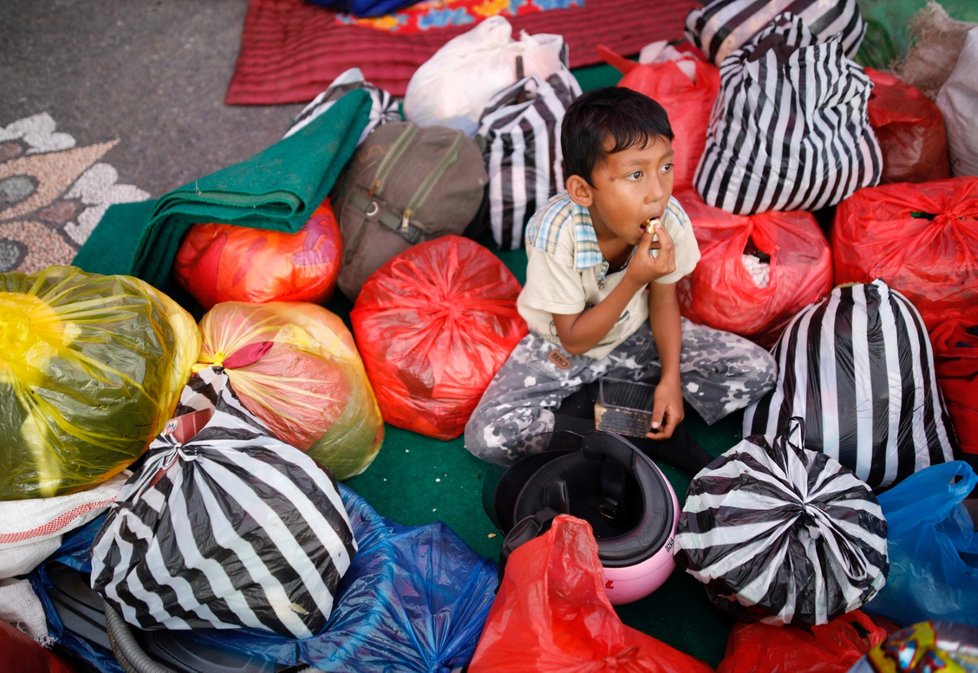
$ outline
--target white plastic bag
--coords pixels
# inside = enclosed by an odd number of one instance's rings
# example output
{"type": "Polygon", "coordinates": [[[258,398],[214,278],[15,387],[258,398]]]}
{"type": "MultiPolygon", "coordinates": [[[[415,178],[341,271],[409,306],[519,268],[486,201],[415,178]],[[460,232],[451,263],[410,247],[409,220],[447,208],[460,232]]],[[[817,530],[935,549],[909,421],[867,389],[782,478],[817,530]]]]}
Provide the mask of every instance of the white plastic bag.
{"type": "Polygon", "coordinates": [[[479,117],[489,100],[494,94],[517,81],[517,56],[522,56],[524,76],[538,75],[543,81],[568,65],[564,37],[553,34],[529,34],[521,32],[519,41],[512,39],[512,26],[503,16],[492,16],[477,24],[473,29],[450,40],[418,68],[408,83],[403,104],[404,117],[420,126],[444,125],[461,130],[473,138],[478,128],[479,117]]]}

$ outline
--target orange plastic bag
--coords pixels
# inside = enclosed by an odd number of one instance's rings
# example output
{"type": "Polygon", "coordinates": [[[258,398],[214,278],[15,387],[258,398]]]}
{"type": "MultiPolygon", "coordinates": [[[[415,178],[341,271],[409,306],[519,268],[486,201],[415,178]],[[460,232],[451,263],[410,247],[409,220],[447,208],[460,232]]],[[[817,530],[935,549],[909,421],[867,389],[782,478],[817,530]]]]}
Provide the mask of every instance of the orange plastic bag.
{"type": "Polygon", "coordinates": [[[351,314],[352,328],[386,423],[444,441],[458,437],[488,384],[515,346],[527,332],[527,326],[514,304],[522,286],[494,253],[471,239],[448,234],[414,246],[395,256],[372,274],[361,289],[351,314]]]}
{"type": "Polygon", "coordinates": [[[838,617],[824,624],[807,629],[761,623],[738,623],[732,628],[724,658],[718,666],[717,673],[847,673],[852,665],[871,649],[886,639],[888,632],[859,610],[838,617]]]}
{"type": "Polygon", "coordinates": [[[836,284],[884,279],[889,286],[906,296],[920,312],[928,329],[949,318],[965,315],[978,304],[978,177],[969,176],[921,183],[897,183],[861,189],[840,203],[835,214],[832,237],[836,284]]]}
{"type": "Polygon", "coordinates": [[[711,111],[719,90],[719,68],[690,52],[683,52],[675,59],[668,58],[650,63],[639,63],[619,55],[600,44],[596,49],[605,61],[624,74],[617,85],[643,93],[660,103],[667,112],[674,135],[672,146],[674,153],[674,191],[692,186],[698,162],[704,150],[711,111]],[[688,75],[684,68],[693,73],[688,75]]]}
{"type": "Polygon", "coordinates": [[[219,223],[205,223],[192,225],[183,240],[174,261],[173,272],[179,283],[207,310],[223,301],[243,301],[257,303],[276,301],[304,301],[314,303],[325,303],[330,299],[335,289],[342,261],[342,243],[340,231],[328,197],[320,204],[300,230],[294,233],[219,223]]]}
{"type": "Polygon", "coordinates": [[[929,332],[934,350],[935,371],[961,450],[966,453],[978,455],[978,306],[971,315],[961,319],[949,319],[938,324],[929,332]]]}
{"type": "Polygon", "coordinates": [[[199,326],[204,339],[199,362],[206,366],[222,365],[228,374],[233,389],[243,404],[278,439],[304,451],[341,481],[363,472],[375,458],[383,440],[384,426],[376,400],[351,334],[341,319],[323,307],[305,302],[273,302],[262,304],[222,301],[204,315],[199,326]]]}
{"type": "Polygon", "coordinates": [[[702,256],[694,271],[678,283],[678,294],[683,315],[693,321],[744,336],[767,348],[774,345],[789,321],[804,307],[827,296],[833,285],[832,259],[828,242],[814,216],[807,211],[769,211],[752,215],[738,215],[706,204],[696,192],[689,191],[676,195],[691,219],[702,256]]]}
{"type": "Polygon", "coordinates": [[[582,519],[563,514],[555,517],[549,531],[517,547],[507,561],[504,575],[469,667],[469,673],[596,673],[608,671],[654,673],[710,673],[713,669],[697,659],[622,623],[610,602],[603,586],[603,572],[598,555],[598,548],[590,525],[582,519]]]}
{"type": "Polygon", "coordinates": [[[881,147],[883,158],[881,184],[899,182],[923,182],[945,179],[951,176],[947,137],[943,115],[934,101],[924,96],[920,90],[889,73],[867,68],[867,73],[874,84],[868,105],[868,117],[881,147]]]}

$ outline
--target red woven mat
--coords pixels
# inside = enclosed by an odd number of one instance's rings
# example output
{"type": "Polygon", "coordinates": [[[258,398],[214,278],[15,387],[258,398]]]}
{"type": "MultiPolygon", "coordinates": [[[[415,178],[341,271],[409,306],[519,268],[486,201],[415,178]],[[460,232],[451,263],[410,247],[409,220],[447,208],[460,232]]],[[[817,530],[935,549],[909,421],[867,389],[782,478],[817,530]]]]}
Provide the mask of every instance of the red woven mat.
{"type": "MultiPolygon", "coordinates": [[[[353,21],[332,11],[297,0],[250,0],[244,24],[240,51],[225,100],[228,105],[306,103],[327,87],[339,74],[352,67],[360,67],[366,80],[396,96],[403,96],[412,74],[448,40],[471,29],[474,24],[445,26],[414,32],[393,32],[353,21]]],[[[562,34],[568,46],[571,68],[604,62],[594,47],[600,43],[623,55],[635,54],[650,41],[682,39],[684,22],[689,10],[702,4],[696,0],[584,0],[583,6],[553,7],[565,3],[535,0],[542,7],[552,7],[546,10],[510,15],[503,13],[512,25],[515,39],[523,29],[530,34],[545,33],[562,34]]]]}

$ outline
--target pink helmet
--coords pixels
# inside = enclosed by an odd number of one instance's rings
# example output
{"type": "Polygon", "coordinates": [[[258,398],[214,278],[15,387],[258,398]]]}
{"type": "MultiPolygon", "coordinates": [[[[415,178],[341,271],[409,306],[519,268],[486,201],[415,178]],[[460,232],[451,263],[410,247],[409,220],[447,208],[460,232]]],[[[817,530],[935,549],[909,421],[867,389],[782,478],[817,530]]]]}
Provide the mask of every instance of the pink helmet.
{"type": "Polygon", "coordinates": [[[656,464],[624,437],[605,431],[595,431],[583,436],[563,432],[547,451],[526,456],[507,469],[496,483],[486,482],[484,498],[487,513],[506,536],[501,556],[501,567],[513,549],[545,531],[556,514],[569,514],[590,522],[597,543],[608,597],[612,604],[630,603],[645,597],[661,586],[675,568],[673,550],[680,509],[675,492],[656,464]]]}

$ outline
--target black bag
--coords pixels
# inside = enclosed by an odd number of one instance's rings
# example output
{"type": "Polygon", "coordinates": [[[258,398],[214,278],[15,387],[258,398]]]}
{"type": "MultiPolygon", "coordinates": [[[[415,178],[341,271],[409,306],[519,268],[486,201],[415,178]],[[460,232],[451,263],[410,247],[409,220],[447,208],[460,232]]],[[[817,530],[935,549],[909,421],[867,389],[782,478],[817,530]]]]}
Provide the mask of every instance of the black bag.
{"type": "Polygon", "coordinates": [[[822,0],[778,0],[763,2],[752,0],[709,0],[704,6],[690,11],[685,21],[685,36],[712,61],[719,66],[725,58],[762,30],[781,12],[790,11],[801,18],[820,41],[827,41],[831,36],[839,35],[845,55],[851,58],[855,57],[867,29],[857,0],[841,0],[829,2],[822,0]]]}
{"type": "Polygon", "coordinates": [[[708,597],[716,606],[740,618],[803,626],[821,625],[872,600],[884,586],[889,566],[887,551],[887,522],[879,503],[869,487],[834,459],[800,447],[801,424],[795,423],[770,443],[762,437],[746,437],[699,472],[689,485],[676,536],[676,559],[689,573],[705,585],[708,597]]]}
{"type": "Polygon", "coordinates": [[[366,278],[388,260],[416,243],[446,234],[462,234],[479,212],[485,196],[488,178],[481,151],[476,141],[459,130],[443,126],[422,127],[407,121],[380,124],[360,145],[338,181],[333,198],[333,207],[339,223],[343,241],[343,260],[337,286],[351,300],[355,300],[366,278]]]}
{"type": "Polygon", "coordinates": [[[565,69],[553,74],[545,81],[537,76],[525,77],[494,95],[481,115],[477,136],[483,144],[489,180],[489,205],[487,214],[493,238],[498,247],[505,250],[523,248],[523,227],[539,207],[564,188],[563,162],[560,141],[561,124],[567,107],[582,91],[571,71],[565,69]]]}
{"type": "Polygon", "coordinates": [[[273,438],[235,398],[222,367],[203,369],[185,388],[177,415],[151,444],[143,466],[124,486],[92,546],[92,586],[127,622],[144,629],[258,628],[297,638],[311,637],[326,625],[340,581],[350,565],[357,548],[349,518],[332,475],[298,449],[273,438]]]}
{"type": "Polygon", "coordinates": [[[821,42],[798,16],[786,12],[775,19],[749,43],[726,58],[720,68],[721,85],[708,126],[706,143],[693,182],[707,204],[738,214],[751,214],[772,210],[813,210],[837,204],[861,187],[878,185],[882,170],[882,152],[868,118],[868,103],[873,83],[860,66],[846,58],[838,35],[821,42]]]}
{"type": "Polygon", "coordinates": [[[371,96],[371,106],[367,122],[358,140],[358,145],[378,126],[385,123],[402,120],[397,101],[390,93],[365,80],[360,69],[354,67],[340,74],[330,85],[303,108],[283,137],[289,137],[330,109],[337,101],[351,91],[363,89],[371,96]]]}
{"type": "Polygon", "coordinates": [[[839,286],[825,299],[801,310],[786,327],[773,352],[780,368],[775,388],[747,409],[743,419],[743,435],[764,436],[770,441],[784,432],[794,416],[805,420],[805,448],[829,454],[873,488],[887,487],[930,465],[952,460],[957,447],[937,382],[930,338],[919,313],[907,298],[878,279],[872,283],[839,286]]]}

